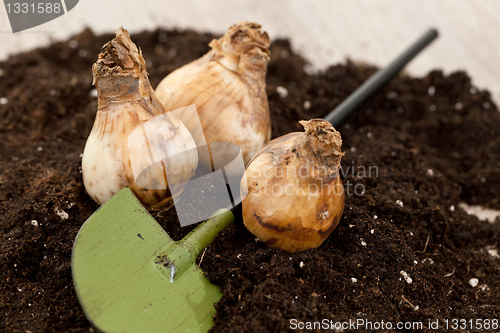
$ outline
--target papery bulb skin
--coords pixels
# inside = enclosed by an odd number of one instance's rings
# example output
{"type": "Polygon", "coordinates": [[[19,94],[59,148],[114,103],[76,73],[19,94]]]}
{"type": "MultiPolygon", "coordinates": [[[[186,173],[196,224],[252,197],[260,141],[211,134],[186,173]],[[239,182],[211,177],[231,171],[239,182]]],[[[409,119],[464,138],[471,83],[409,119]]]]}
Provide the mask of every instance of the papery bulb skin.
{"type": "Polygon", "coordinates": [[[98,94],[98,109],[93,127],[86,143],[82,159],[82,172],[84,185],[88,194],[99,204],[103,204],[122,188],[128,186],[147,208],[161,207],[172,199],[167,179],[167,173],[172,177],[168,179],[178,182],[187,181],[192,177],[197,166],[198,158],[195,150],[196,146],[192,136],[183,124],[166,110],[156,97],[147,77],[145,62],[140,51],[130,39],[128,32],[121,27],[116,34],[116,38],[104,45],[96,63],[92,67],[94,81],[98,94]],[[184,151],[188,151],[179,160],[155,160],[151,154],[159,152],[167,157],[184,151]],[[140,179],[142,187],[137,184],[136,179],[140,179]]]}
{"type": "MultiPolygon", "coordinates": [[[[217,40],[213,39],[209,45],[212,49],[202,57],[174,71],[161,81],[156,90],[156,94],[165,107],[172,110],[192,104],[196,106],[207,143],[214,142],[231,142],[240,146],[245,164],[271,139],[271,124],[266,89],[265,77],[267,69],[267,64],[270,59],[270,41],[266,32],[262,32],[259,24],[248,22],[241,22],[230,27],[224,36],[217,40]]],[[[180,119],[195,137],[201,133],[193,133],[194,125],[191,119],[184,119],[181,114],[180,119]]]]}
{"type": "Polygon", "coordinates": [[[340,134],[328,122],[321,119],[299,122],[306,128],[304,133],[291,133],[275,139],[258,152],[248,165],[241,184],[242,208],[244,224],[248,230],[266,244],[271,247],[294,253],[319,247],[337,226],[344,208],[345,197],[343,185],[338,172],[342,156],[341,148],[342,142],[340,134]]]}

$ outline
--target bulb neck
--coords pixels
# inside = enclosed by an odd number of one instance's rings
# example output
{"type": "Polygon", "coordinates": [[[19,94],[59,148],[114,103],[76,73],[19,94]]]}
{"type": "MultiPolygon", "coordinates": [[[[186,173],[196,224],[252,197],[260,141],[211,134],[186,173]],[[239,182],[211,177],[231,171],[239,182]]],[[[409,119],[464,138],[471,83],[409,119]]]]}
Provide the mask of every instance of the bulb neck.
{"type": "Polygon", "coordinates": [[[229,28],[225,35],[218,39],[213,39],[209,45],[212,49],[206,56],[208,60],[212,60],[217,62],[225,68],[233,72],[254,92],[255,96],[267,102],[267,96],[265,90],[265,78],[267,69],[267,65],[270,59],[270,39],[266,32],[262,31],[259,24],[251,22],[239,22],[229,28]]]}
{"type": "Polygon", "coordinates": [[[145,62],[141,52],[131,40],[128,33],[125,29],[121,28],[116,33],[116,37],[111,41],[107,43],[103,46],[103,51],[98,56],[97,62],[92,66],[93,76],[93,83],[96,87],[98,94],[98,109],[103,109],[112,102],[133,102],[143,100],[148,110],[154,115],[167,112],[156,97],[148,79],[145,62]]]}
{"type": "Polygon", "coordinates": [[[292,150],[297,152],[305,162],[308,167],[310,175],[317,179],[324,179],[328,180],[337,177],[341,163],[341,159],[345,154],[341,151],[342,141],[340,133],[334,129],[330,123],[322,119],[313,119],[308,121],[300,121],[300,124],[304,126],[305,130],[296,140],[293,146],[292,150]]]}

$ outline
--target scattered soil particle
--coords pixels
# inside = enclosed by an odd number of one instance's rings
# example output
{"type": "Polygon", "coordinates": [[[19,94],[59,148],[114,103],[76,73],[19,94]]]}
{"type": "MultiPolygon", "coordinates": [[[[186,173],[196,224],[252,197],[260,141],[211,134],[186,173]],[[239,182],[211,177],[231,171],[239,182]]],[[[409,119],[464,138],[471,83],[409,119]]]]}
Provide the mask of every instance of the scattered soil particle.
{"type": "MultiPolygon", "coordinates": [[[[216,305],[215,332],[280,332],[290,330],[293,324],[324,320],[341,321],[364,319],[374,322],[423,322],[422,332],[430,331],[427,322],[439,320],[440,328],[454,319],[500,319],[500,260],[498,256],[500,224],[481,221],[459,208],[461,202],[500,210],[500,115],[488,92],[474,87],[466,73],[458,72],[446,75],[437,70],[419,79],[400,74],[339,127],[344,143],[341,175],[347,191],[346,207],[339,226],[320,248],[293,255],[266,247],[245,229],[238,213],[236,223],[229,227],[208,247],[201,265],[210,280],[221,288],[224,295],[216,305]]],[[[88,29],[67,41],[13,56],[0,64],[0,250],[0,330],[7,332],[96,332],[81,310],[72,284],[70,260],[73,241],[81,225],[99,207],[86,194],[82,184],[80,162],[85,142],[94,121],[97,104],[92,85],[91,67],[104,43],[113,38],[111,34],[96,36],[88,29]]],[[[305,71],[306,61],[292,51],[287,40],[275,40],[271,46],[272,58],[268,68],[267,89],[273,125],[273,138],[302,129],[297,120],[324,117],[377,70],[373,67],[348,61],[311,76],[305,71]]],[[[205,54],[213,34],[158,30],[133,35],[132,39],[143,51],[154,88],[167,73],[205,54]]],[[[180,228],[174,208],[152,212],[154,216],[175,240],[182,238],[194,227],[180,228]]],[[[478,331],[469,321],[467,331],[478,331]]],[[[358,327],[359,331],[371,331],[366,327],[358,327]]]]}

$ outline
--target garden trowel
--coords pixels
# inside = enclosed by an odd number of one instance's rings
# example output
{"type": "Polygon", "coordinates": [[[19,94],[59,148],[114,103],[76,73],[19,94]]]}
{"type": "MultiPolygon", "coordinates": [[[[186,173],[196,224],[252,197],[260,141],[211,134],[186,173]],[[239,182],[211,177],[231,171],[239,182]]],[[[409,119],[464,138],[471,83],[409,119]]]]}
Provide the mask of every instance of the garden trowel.
{"type": "Polygon", "coordinates": [[[105,332],[205,332],[213,325],[212,317],[215,313],[214,303],[219,300],[222,295],[218,288],[210,283],[203,273],[196,265],[196,259],[202,250],[211,243],[219,232],[234,221],[231,210],[222,210],[201,224],[183,239],[179,241],[173,241],[142,205],[128,187],[124,188],[109,200],[84,223],[76,238],[72,255],[72,275],[79,300],[87,317],[96,327],[105,332]]]}

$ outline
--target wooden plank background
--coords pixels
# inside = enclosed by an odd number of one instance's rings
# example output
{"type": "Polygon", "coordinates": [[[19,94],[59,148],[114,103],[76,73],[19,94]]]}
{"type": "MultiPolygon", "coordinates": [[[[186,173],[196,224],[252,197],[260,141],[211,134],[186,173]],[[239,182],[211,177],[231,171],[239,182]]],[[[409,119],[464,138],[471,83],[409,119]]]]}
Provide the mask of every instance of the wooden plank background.
{"type": "Polygon", "coordinates": [[[342,62],[348,57],[354,60],[384,66],[430,27],[438,28],[441,37],[406,68],[409,73],[416,76],[422,76],[432,69],[442,69],[447,73],[458,70],[466,70],[479,88],[490,90],[496,100],[500,102],[500,0],[407,0],[403,1],[387,0],[331,0],[242,0],[238,1],[218,0],[201,1],[193,0],[146,0],[142,1],[124,0],[81,0],[75,8],[63,16],[45,24],[16,34],[11,33],[5,7],[0,5],[0,60],[10,55],[58,40],[63,40],[87,27],[98,33],[111,32],[122,25],[132,33],[159,27],[187,29],[222,33],[232,24],[241,20],[251,20],[261,23],[272,38],[283,37],[291,39],[294,49],[308,59],[314,69],[322,69],[331,64],[342,62]]]}

